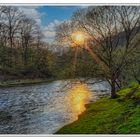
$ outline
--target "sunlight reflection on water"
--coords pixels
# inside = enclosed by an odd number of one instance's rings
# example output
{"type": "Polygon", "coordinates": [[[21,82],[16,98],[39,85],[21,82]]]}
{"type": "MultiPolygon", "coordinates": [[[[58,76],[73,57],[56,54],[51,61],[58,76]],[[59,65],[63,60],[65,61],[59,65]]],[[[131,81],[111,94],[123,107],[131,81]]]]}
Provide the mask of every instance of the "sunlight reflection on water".
{"type": "Polygon", "coordinates": [[[86,84],[76,83],[69,91],[69,96],[68,98],[70,103],[72,107],[73,116],[77,118],[75,119],[78,119],[78,115],[85,111],[86,107],[85,109],[85,103],[86,105],[93,94],[92,93],[86,84]]]}
{"type": "Polygon", "coordinates": [[[1,121],[0,119],[0,134],[51,134],[55,132],[60,128],[65,125],[77,119],[78,115],[84,111],[85,109],[85,104],[88,103],[88,100],[95,99],[95,96],[93,99],[93,95],[97,95],[99,93],[98,90],[100,89],[105,90],[103,89],[108,90],[108,86],[104,83],[99,85],[99,84],[94,85],[96,86],[88,86],[85,84],[74,84],[68,88],[69,86],[66,87],[66,90],[64,90],[65,84],[69,83],[69,81],[54,81],[53,83],[47,84],[38,85],[22,87],[0,89],[0,112],[3,111],[8,112],[12,117],[10,121],[5,121],[7,120],[1,121]],[[95,89],[97,92],[92,93],[95,89]]]}

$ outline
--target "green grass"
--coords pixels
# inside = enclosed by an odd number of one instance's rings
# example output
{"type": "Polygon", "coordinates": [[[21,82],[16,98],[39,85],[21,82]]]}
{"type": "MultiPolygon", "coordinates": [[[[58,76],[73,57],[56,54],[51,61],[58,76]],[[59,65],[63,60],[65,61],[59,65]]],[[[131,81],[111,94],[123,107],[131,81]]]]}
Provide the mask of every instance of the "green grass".
{"type": "Polygon", "coordinates": [[[87,105],[87,110],[81,115],[80,115],[78,120],[70,124],[65,126],[59,130],[56,134],[140,134],[140,86],[136,85],[138,86],[132,86],[125,89],[123,89],[119,92],[120,96],[120,98],[115,99],[105,98],[101,99],[94,103],[87,105]]]}

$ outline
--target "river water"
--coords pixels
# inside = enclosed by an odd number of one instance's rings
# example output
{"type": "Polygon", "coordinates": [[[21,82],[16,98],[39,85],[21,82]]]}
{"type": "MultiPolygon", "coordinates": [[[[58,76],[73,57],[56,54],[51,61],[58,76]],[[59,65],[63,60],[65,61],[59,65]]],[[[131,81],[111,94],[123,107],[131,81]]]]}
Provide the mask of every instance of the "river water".
{"type": "Polygon", "coordinates": [[[65,125],[74,121],[78,119],[78,115],[84,111],[84,105],[89,102],[97,100],[100,96],[104,95],[109,94],[110,90],[109,86],[107,82],[103,82],[94,84],[89,84],[79,85],[73,88],[76,84],[71,84],[70,85],[71,81],[55,81],[48,84],[34,85],[32,86],[16,87],[0,89],[0,113],[4,112],[8,113],[10,117],[8,119],[0,120],[0,134],[52,134],[65,125]]]}

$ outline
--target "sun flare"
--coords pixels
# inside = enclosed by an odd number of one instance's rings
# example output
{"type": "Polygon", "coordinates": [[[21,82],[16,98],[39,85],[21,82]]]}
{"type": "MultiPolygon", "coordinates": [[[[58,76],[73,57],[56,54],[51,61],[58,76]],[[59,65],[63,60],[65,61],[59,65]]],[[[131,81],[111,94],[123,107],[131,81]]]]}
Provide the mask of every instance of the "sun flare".
{"type": "Polygon", "coordinates": [[[79,46],[84,44],[85,43],[85,39],[86,37],[84,33],[79,31],[75,32],[72,34],[72,39],[75,44],[79,46]]]}

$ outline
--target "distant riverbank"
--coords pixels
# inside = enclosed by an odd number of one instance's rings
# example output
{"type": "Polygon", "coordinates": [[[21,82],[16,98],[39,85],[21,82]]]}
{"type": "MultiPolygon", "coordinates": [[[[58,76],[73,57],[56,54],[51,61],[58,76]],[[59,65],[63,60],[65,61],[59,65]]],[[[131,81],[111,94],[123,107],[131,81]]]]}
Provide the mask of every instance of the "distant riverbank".
{"type": "Polygon", "coordinates": [[[24,86],[38,84],[46,83],[54,81],[56,79],[19,79],[17,80],[12,80],[0,81],[0,88],[14,87],[19,86],[24,86]]]}

